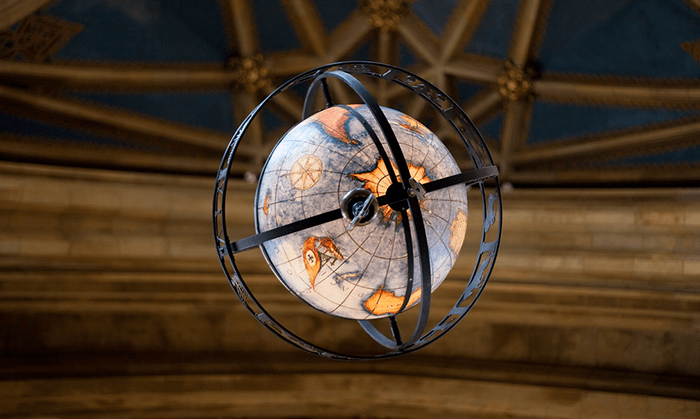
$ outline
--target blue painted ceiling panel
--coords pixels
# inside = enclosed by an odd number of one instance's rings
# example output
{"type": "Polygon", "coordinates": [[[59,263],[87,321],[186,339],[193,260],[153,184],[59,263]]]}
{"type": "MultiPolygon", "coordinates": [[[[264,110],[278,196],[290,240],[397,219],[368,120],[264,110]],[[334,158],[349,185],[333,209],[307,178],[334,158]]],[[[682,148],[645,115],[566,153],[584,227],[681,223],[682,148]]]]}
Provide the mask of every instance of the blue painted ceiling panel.
{"type": "Polygon", "coordinates": [[[223,62],[228,55],[229,50],[219,7],[216,0],[201,0],[193,10],[185,6],[194,4],[182,1],[130,0],[125,1],[117,0],[62,0],[48,9],[49,14],[84,25],[83,31],[77,35],[60,51],[54,57],[58,59],[98,61],[154,62],[223,62]]]}
{"type": "Polygon", "coordinates": [[[501,112],[489,120],[484,123],[477,126],[482,135],[486,138],[500,144],[501,129],[503,121],[503,113],[501,112]]]}
{"type": "Polygon", "coordinates": [[[665,1],[639,0],[594,0],[585,2],[555,2],[550,13],[549,22],[539,56],[542,71],[587,74],[650,77],[673,77],[700,78],[700,63],[682,49],[681,43],[700,40],[700,15],[681,0],[665,1]]]}
{"type": "Polygon", "coordinates": [[[404,68],[409,68],[414,65],[418,64],[420,62],[417,58],[412,50],[403,42],[399,41],[399,61],[398,66],[404,68]]]}
{"type": "Polygon", "coordinates": [[[484,90],[484,86],[480,84],[473,83],[461,80],[456,80],[456,92],[458,94],[453,97],[452,98],[462,105],[475,95],[483,90],[484,90]]]}
{"type": "Polygon", "coordinates": [[[0,126],[3,127],[3,132],[9,134],[20,135],[78,145],[93,145],[106,146],[112,148],[144,151],[151,152],[162,152],[163,150],[150,143],[137,143],[109,137],[85,133],[81,131],[47,122],[41,122],[20,117],[4,113],[0,113],[0,126]]]}
{"type": "Polygon", "coordinates": [[[692,145],[687,147],[677,147],[673,149],[665,151],[655,151],[651,153],[639,153],[625,157],[609,159],[598,162],[594,161],[590,163],[590,168],[627,168],[643,166],[655,166],[696,164],[700,159],[700,145],[692,145]]]}
{"type": "Polygon", "coordinates": [[[555,140],[570,139],[596,134],[601,135],[608,133],[667,122],[700,115],[700,110],[646,109],[639,109],[619,107],[603,107],[588,105],[562,104],[536,101],[533,106],[533,111],[528,141],[528,145],[541,145],[555,140]]]}
{"type": "Polygon", "coordinates": [[[261,49],[266,52],[271,52],[291,50],[297,50],[302,48],[302,44],[297,38],[292,26],[283,10],[280,1],[276,0],[255,0],[252,4],[257,30],[259,34],[265,34],[259,38],[261,49]]]}
{"type": "Polygon", "coordinates": [[[232,101],[231,94],[227,92],[181,92],[131,93],[111,92],[109,93],[73,93],[71,96],[107,106],[136,112],[156,118],[207,129],[228,133],[233,133],[234,127],[232,101]]]}
{"type": "Polygon", "coordinates": [[[500,59],[507,59],[511,35],[514,29],[516,18],[519,8],[520,0],[492,0],[477,29],[467,46],[466,52],[487,56],[500,59]]]}
{"type": "Polygon", "coordinates": [[[335,0],[331,1],[325,0],[316,0],[314,2],[324,24],[325,30],[329,33],[333,31],[340,24],[348,18],[358,7],[358,2],[355,0],[335,0]]]}
{"type": "Polygon", "coordinates": [[[416,0],[411,6],[413,13],[423,21],[436,35],[440,36],[444,34],[444,29],[450,17],[459,3],[459,0],[416,0]]]}

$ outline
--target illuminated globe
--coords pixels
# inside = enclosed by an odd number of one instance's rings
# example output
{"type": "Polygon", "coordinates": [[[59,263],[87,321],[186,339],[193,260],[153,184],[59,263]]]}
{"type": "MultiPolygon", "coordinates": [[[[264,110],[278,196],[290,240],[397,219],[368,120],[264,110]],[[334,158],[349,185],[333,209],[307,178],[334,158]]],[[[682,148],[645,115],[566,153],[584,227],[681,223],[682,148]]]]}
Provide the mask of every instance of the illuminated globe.
{"type": "MultiPolygon", "coordinates": [[[[342,105],[327,108],[302,121],[286,133],[269,156],[258,183],[255,212],[257,233],[261,233],[343,207],[349,196],[356,196],[355,209],[364,209],[357,218],[362,221],[356,225],[347,217],[272,239],[261,244],[262,251],[275,274],[288,290],[313,307],[334,316],[362,320],[391,316],[400,311],[408,292],[408,300],[404,310],[418,303],[422,294],[419,249],[412,229],[412,262],[409,257],[404,228],[413,224],[404,222],[401,208],[389,205],[373,208],[365,199],[371,193],[378,198],[384,196],[392,183],[389,172],[400,173],[394,163],[383,159],[363,121],[368,123],[386,150],[390,148],[372,114],[365,105],[342,105]],[[408,291],[409,262],[415,266],[412,287],[408,291]]],[[[435,190],[421,198],[420,203],[427,236],[431,273],[431,293],[439,286],[452,268],[462,245],[467,226],[467,200],[465,184],[435,190]]],[[[460,169],[442,142],[427,127],[397,110],[382,108],[405,156],[411,178],[422,184],[460,173],[460,169]]],[[[408,209],[406,215],[412,217],[408,209]]]]}

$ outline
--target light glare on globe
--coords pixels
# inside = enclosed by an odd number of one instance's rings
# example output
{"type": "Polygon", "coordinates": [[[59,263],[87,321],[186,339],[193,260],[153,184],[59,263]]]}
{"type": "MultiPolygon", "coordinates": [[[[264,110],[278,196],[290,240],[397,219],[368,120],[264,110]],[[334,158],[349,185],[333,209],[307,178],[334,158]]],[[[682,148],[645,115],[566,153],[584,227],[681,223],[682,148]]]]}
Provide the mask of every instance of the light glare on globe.
{"type": "MultiPolygon", "coordinates": [[[[274,273],[289,291],[316,309],[335,316],[360,320],[392,316],[399,312],[408,293],[407,309],[420,301],[422,291],[418,246],[411,226],[413,260],[408,261],[405,228],[401,212],[386,204],[367,222],[350,228],[351,221],[344,218],[264,242],[261,248],[274,273]],[[409,263],[414,265],[413,284],[408,291],[409,263]]],[[[394,163],[382,158],[368,131],[352,112],[357,112],[368,122],[386,150],[390,148],[373,116],[365,105],[331,106],[302,121],[284,135],[268,158],[258,184],[255,212],[256,230],[260,233],[339,208],[350,191],[367,190],[377,197],[385,195],[392,184],[389,171],[399,172],[394,163]]],[[[461,184],[431,192],[420,203],[429,248],[431,293],[441,284],[453,266],[461,248],[467,228],[467,201],[465,184],[461,184]]],[[[404,154],[411,178],[422,184],[460,173],[460,169],[442,142],[421,123],[397,110],[382,108],[404,154]]]]}

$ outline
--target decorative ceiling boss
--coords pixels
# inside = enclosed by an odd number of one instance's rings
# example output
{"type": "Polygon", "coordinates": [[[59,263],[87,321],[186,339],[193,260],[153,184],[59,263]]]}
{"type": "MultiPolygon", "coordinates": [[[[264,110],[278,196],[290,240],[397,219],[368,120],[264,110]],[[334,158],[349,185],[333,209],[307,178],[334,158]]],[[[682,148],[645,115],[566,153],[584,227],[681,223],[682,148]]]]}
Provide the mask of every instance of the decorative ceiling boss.
{"type": "Polygon", "coordinates": [[[503,73],[499,76],[498,81],[499,92],[504,100],[510,101],[527,100],[533,100],[533,78],[535,71],[529,66],[522,68],[517,67],[510,61],[506,61],[503,73]]]}
{"type": "Polygon", "coordinates": [[[396,30],[401,20],[409,11],[409,7],[407,1],[403,0],[380,0],[378,1],[363,1],[361,8],[367,17],[368,21],[372,27],[385,31],[396,30]]]}
{"type": "Polygon", "coordinates": [[[233,57],[228,60],[226,64],[226,68],[233,72],[232,89],[237,92],[245,91],[251,94],[255,94],[264,90],[271,85],[271,78],[268,70],[264,65],[262,54],[257,54],[251,57],[233,57]]]}

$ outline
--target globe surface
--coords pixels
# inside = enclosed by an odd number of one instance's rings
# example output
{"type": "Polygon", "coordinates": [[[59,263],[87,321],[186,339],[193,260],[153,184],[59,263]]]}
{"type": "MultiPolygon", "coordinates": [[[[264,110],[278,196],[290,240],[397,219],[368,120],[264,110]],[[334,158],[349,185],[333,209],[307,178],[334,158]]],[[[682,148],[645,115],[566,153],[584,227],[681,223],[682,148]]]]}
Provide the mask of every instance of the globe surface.
{"type": "MultiPolygon", "coordinates": [[[[384,205],[370,223],[349,230],[349,220],[341,219],[265,242],[261,248],[271,268],[288,290],[313,307],[331,315],[358,320],[385,317],[397,314],[406,296],[409,264],[402,213],[384,205]]],[[[340,208],[343,197],[351,190],[366,189],[378,197],[384,195],[391,182],[387,165],[391,165],[398,178],[399,172],[394,163],[384,161],[366,129],[347,107],[333,106],[317,113],[299,123],[284,135],[268,158],[257,188],[255,214],[256,228],[259,233],[322,213],[340,208]]],[[[431,293],[440,285],[451,269],[461,248],[467,228],[467,206],[466,187],[462,184],[430,192],[420,204],[427,236],[431,271],[431,293]]],[[[459,168],[447,149],[433,133],[413,118],[393,109],[382,108],[398,140],[414,180],[425,183],[459,173],[459,168]]],[[[419,254],[412,220],[414,279],[406,309],[418,303],[422,292],[419,254]]],[[[365,105],[349,105],[369,123],[391,158],[392,154],[376,121],[365,105]]]]}

